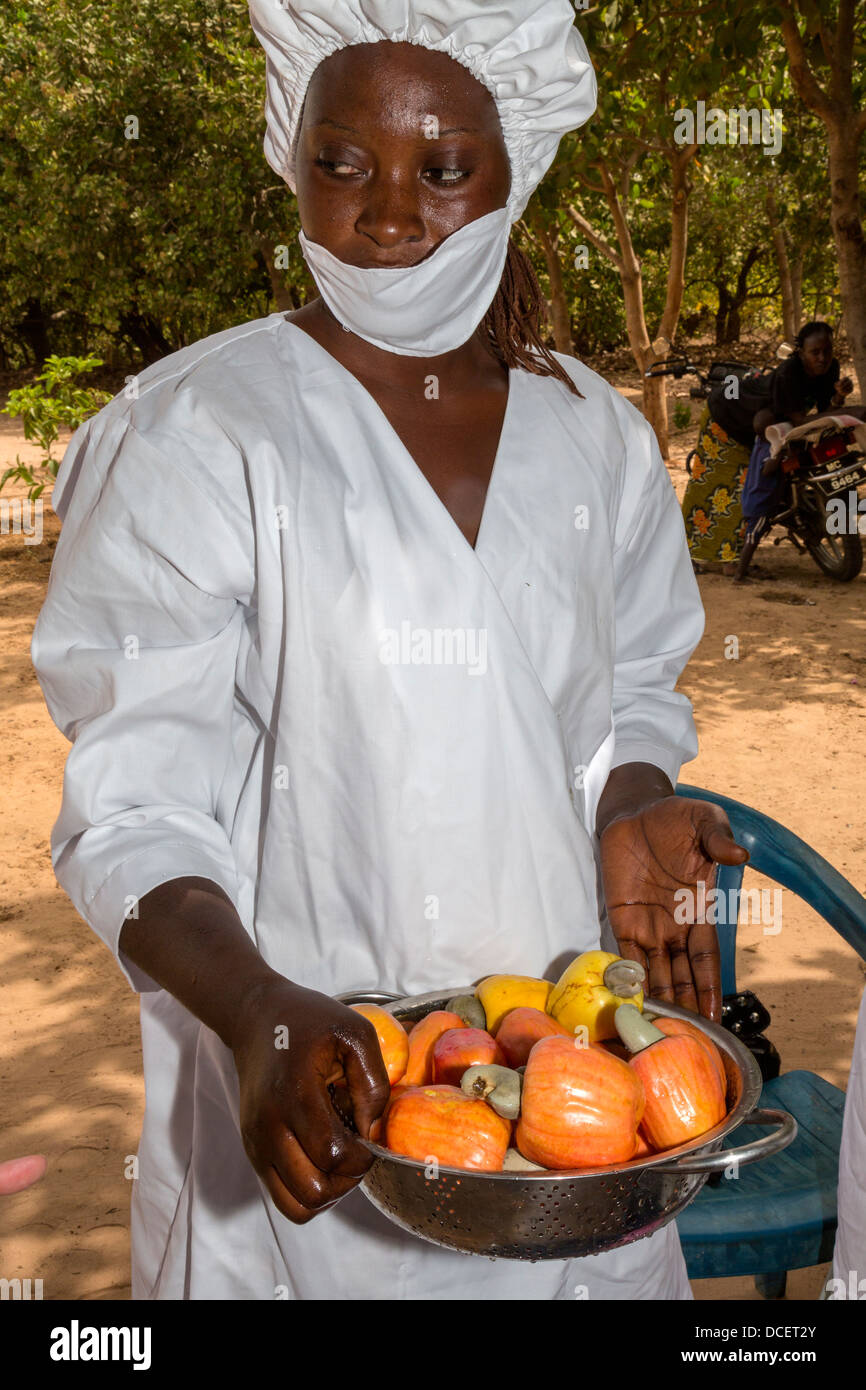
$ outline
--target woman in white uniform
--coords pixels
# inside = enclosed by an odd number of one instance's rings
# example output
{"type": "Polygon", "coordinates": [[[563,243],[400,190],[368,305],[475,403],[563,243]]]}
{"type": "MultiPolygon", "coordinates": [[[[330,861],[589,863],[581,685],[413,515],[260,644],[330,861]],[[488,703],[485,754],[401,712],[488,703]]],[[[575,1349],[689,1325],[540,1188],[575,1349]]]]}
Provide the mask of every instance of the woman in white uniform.
{"type": "Polygon", "coordinates": [[[600,940],[605,903],[622,952],[648,963],[653,991],[719,1017],[719,969],[714,927],[675,925],[673,892],[745,857],[716,808],[672,797],[680,765],[697,751],[690,703],[673,688],[704,627],[679,509],[648,424],[619,394],[577,361],[540,348],[532,281],[508,236],[562,137],[592,114],[596,84],[568,1],[314,0],[300,5],[253,0],[252,21],[268,55],[267,156],[298,194],[304,249],[322,296],[300,311],[241,325],[174,354],[141,374],[136,399],[118,397],[73,436],[52,499],[64,523],[32,651],[51,714],[72,744],[52,847],[57,878],[141,995],[146,1108],[132,1208],[134,1299],[420,1299],[689,1298],[674,1225],[610,1255],[535,1264],[471,1259],[406,1236],[354,1191],[371,1157],[333,1111],[327,1085],[345,1076],[362,1136],[385,1105],[388,1087],[371,1026],[331,996],[371,986],[404,995],[465,984],[493,971],[546,975],[600,940]]]}

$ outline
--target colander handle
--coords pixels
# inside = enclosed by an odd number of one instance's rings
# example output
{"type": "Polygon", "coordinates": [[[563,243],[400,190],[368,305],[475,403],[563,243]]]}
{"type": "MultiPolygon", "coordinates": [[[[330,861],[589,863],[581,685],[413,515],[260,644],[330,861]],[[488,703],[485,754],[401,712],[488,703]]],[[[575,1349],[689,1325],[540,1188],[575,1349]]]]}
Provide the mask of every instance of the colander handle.
{"type": "Polygon", "coordinates": [[[401,995],[385,991],[369,990],[356,990],[334,996],[336,1001],[348,1006],[363,1003],[384,1004],[391,1003],[401,998],[401,995]]]}
{"type": "Polygon", "coordinates": [[[780,1152],[793,1142],[798,1132],[797,1120],[786,1111],[771,1109],[759,1109],[744,1117],[741,1124],[768,1125],[773,1124],[778,1125],[776,1132],[766,1137],[750,1143],[704,1155],[686,1156],[669,1164],[652,1166],[652,1172],[674,1174],[714,1172],[725,1170],[732,1162],[738,1166],[755,1162],[780,1152]]]}

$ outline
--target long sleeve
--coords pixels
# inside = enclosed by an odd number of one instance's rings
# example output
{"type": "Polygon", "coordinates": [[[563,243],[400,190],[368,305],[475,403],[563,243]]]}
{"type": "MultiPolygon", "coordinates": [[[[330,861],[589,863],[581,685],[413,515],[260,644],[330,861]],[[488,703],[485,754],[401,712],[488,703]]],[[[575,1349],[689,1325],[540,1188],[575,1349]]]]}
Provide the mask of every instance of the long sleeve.
{"type": "Polygon", "coordinates": [[[638,760],[660,767],[675,785],[682,764],[697,756],[698,744],[690,701],[674,687],[703,633],[705,616],[690,560],[680,506],[661,457],[654,432],[639,412],[624,403],[623,429],[626,443],[627,467],[615,534],[614,568],[616,589],[615,612],[616,637],[613,700],[615,740],[613,767],[638,760]]]}
{"type": "Polygon", "coordinates": [[[799,358],[795,355],[787,359],[773,374],[772,397],[772,407],[776,421],[789,421],[794,414],[807,413],[814,407],[820,412],[829,408],[840,376],[839,362],[835,358],[827,373],[817,378],[809,378],[799,358]]]}
{"type": "Polygon", "coordinates": [[[45,601],[32,636],[32,658],[52,719],[73,745],[65,769],[61,809],[50,839],[56,878],[82,916],[111,949],[134,990],[155,990],[155,982],[118,953],[120,930],[135,901],[164,881],[186,875],[209,877],[237,902],[237,880],[229,834],[215,816],[218,794],[230,754],[235,669],[245,610],[239,598],[250,586],[251,550],[234,503],[208,475],[205,444],[157,448],[138,433],[115,401],[74,435],[64,458],[52,501],[64,520],[45,601]]]}

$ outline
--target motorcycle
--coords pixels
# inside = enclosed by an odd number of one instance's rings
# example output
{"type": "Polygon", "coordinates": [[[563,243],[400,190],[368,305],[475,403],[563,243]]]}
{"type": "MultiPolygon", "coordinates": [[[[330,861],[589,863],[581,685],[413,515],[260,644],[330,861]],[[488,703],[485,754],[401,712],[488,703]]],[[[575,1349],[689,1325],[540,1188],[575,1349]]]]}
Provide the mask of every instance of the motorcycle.
{"type": "MultiPolygon", "coordinates": [[[[779,483],[770,511],[753,522],[746,535],[737,578],[743,580],[758,546],[774,527],[784,527],[787,534],[773,538],[776,546],[788,538],[799,552],[808,554],[823,572],[838,582],[850,582],[860,573],[863,563],[862,534],[866,534],[866,514],[861,513],[856,489],[866,483],[866,424],[840,407],[836,416],[817,417],[792,430],[776,424],[767,428],[766,437],[771,446],[770,458],[777,459],[779,483]]],[[[706,400],[713,388],[733,375],[743,382],[763,372],[740,362],[715,362],[705,374],[687,358],[679,355],[648,368],[646,377],[696,375],[699,385],[690,387],[690,397],[706,400]]],[[[691,451],[685,463],[689,476],[696,450],[691,451]]]]}

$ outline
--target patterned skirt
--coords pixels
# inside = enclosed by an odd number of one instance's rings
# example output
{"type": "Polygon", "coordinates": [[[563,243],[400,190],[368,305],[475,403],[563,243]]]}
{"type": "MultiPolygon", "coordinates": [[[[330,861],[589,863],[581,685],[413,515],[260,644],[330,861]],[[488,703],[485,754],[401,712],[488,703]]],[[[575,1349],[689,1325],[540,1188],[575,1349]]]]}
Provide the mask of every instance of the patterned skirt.
{"type": "Polygon", "coordinates": [[[748,470],[750,450],[734,440],[711,417],[706,407],[700,421],[696,456],[692,460],[691,475],[682,504],[682,508],[691,557],[697,563],[731,563],[739,559],[746,528],[741,505],[742,490],[748,470]]]}

